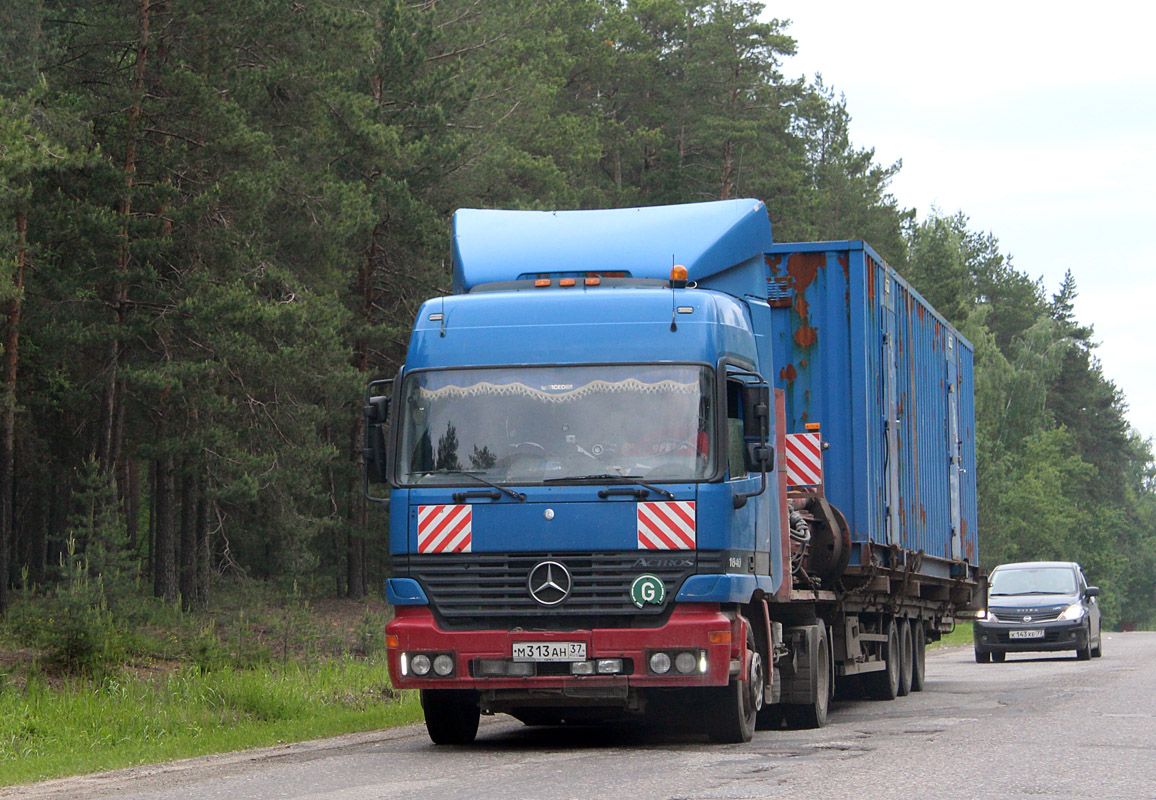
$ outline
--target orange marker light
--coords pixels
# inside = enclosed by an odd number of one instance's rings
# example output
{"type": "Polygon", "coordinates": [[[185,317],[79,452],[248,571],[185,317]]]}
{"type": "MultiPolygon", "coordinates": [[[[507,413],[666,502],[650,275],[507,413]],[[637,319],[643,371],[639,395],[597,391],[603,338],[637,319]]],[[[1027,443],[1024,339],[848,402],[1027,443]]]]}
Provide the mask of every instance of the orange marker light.
{"type": "Polygon", "coordinates": [[[387,648],[397,648],[399,645],[399,637],[396,635],[392,635],[386,634],[385,640],[387,648]]]}
{"type": "Polygon", "coordinates": [[[809,431],[814,432],[820,431],[821,427],[820,423],[805,423],[805,430],[809,431]]]}
{"type": "Polygon", "coordinates": [[[584,279],[585,286],[599,286],[602,279],[595,277],[591,278],[589,277],[584,279]]]}
{"type": "Polygon", "coordinates": [[[550,279],[537,279],[534,283],[535,288],[539,288],[550,287],[551,283],[550,279]]]}
{"type": "Polygon", "coordinates": [[[730,644],[732,640],[731,630],[723,630],[721,631],[712,631],[708,632],[708,642],[711,644],[730,644]]]}
{"type": "Polygon", "coordinates": [[[564,278],[559,280],[559,286],[564,287],[571,287],[576,285],[576,280],[573,278],[564,278]]]}

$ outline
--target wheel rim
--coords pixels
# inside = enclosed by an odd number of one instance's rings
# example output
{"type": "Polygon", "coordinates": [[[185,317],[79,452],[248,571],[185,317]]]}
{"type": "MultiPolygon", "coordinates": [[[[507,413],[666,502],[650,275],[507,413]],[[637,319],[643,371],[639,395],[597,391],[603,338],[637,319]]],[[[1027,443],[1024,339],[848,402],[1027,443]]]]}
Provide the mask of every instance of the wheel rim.
{"type": "Polygon", "coordinates": [[[748,716],[756,713],[762,709],[764,698],[763,686],[764,678],[761,656],[757,650],[751,649],[751,655],[747,690],[744,694],[744,713],[748,716]]]}

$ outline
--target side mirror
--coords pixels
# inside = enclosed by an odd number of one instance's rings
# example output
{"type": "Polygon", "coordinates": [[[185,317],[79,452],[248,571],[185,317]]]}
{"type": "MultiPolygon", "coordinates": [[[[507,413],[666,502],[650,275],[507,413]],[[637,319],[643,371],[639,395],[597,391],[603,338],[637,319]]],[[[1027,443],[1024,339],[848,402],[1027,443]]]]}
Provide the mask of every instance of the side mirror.
{"type": "Polygon", "coordinates": [[[1100,588],[1095,586],[1088,586],[1085,591],[1085,596],[1089,598],[1096,597],[1100,595],[1100,588]]]}
{"type": "Polygon", "coordinates": [[[758,384],[748,384],[743,387],[744,423],[744,436],[752,438],[765,438],[766,434],[770,427],[769,422],[771,410],[770,387],[764,383],[758,384]]]}
{"type": "Polygon", "coordinates": [[[374,396],[369,398],[368,403],[364,408],[364,414],[366,419],[367,425],[383,425],[388,419],[388,412],[390,404],[390,398],[387,396],[374,396]]]}
{"type": "MultiPolygon", "coordinates": [[[[369,488],[371,484],[383,484],[387,482],[387,453],[385,431],[389,418],[390,396],[385,394],[370,394],[363,409],[365,421],[365,443],[363,452],[365,468],[365,484],[366,496],[375,500],[385,500],[371,495],[369,488]]],[[[372,382],[368,387],[371,393],[376,389],[380,391],[379,387],[392,388],[392,380],[372,382]]]]}
{"type": "Polygon", "coordinates": [[[748,459],[748,463],[757,470],[763,472],[768,472],[773,470],[774,464],[774,450],[765,442],[747,442],[748,459]]]}
{"type": "Polygon", "coordinates": [[[768,484],[767,473],[773,468],[774,452],[768,440],[770,432],[772,408],[770,386],[761,375],[755,372],[731,373],[732,377],[741,374],[752,378],[755,382],[744,384],[742,388],[743,434],[748,464],[760,473],[760,486],[757,491],[735,493],[732,497],[734,509],[744,508],[750,498],[758,496],[765,492],[768,484]]]}

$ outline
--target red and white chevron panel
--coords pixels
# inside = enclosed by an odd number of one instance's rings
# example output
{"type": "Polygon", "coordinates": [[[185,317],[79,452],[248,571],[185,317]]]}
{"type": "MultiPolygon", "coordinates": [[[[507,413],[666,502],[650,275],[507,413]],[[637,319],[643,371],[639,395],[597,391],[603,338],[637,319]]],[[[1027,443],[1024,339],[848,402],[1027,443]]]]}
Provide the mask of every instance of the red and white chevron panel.
{"type": "Polygon", "coordinates": [[[696,518],[695,503],[691,501],[674,501],[670,502],[641,502],[637,504],[637,547],[641,550],[690,550],[696,548],[696,518]]]}
{"type": "Polygon", "coordinates": [[[418,507],[418,522],[417,529],[419,553],[456,553],[471,552],[472,532],[472,507],[467,504],[462,505],[427,505],[418,507]]]}
{"type": "Polygon", "coordinates": [[[819,433],[804,433],[786,435],[787,481],[789,486],[813,486],[822,484],[823,480],[821,438],[819,433]]]}

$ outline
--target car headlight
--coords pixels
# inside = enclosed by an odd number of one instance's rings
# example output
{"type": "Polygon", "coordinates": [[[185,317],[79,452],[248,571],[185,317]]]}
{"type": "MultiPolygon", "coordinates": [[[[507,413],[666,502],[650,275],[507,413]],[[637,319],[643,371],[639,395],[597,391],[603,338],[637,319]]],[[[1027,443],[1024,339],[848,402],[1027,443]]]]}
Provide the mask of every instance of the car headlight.
{"type": "Polygon", "coordinates": [[[1085,609],[1081,603],[1075,603],[1066,608],[1058,617],[1061,620],[1073,621],[1081,619],[1085,613],[1085,609]]]}

